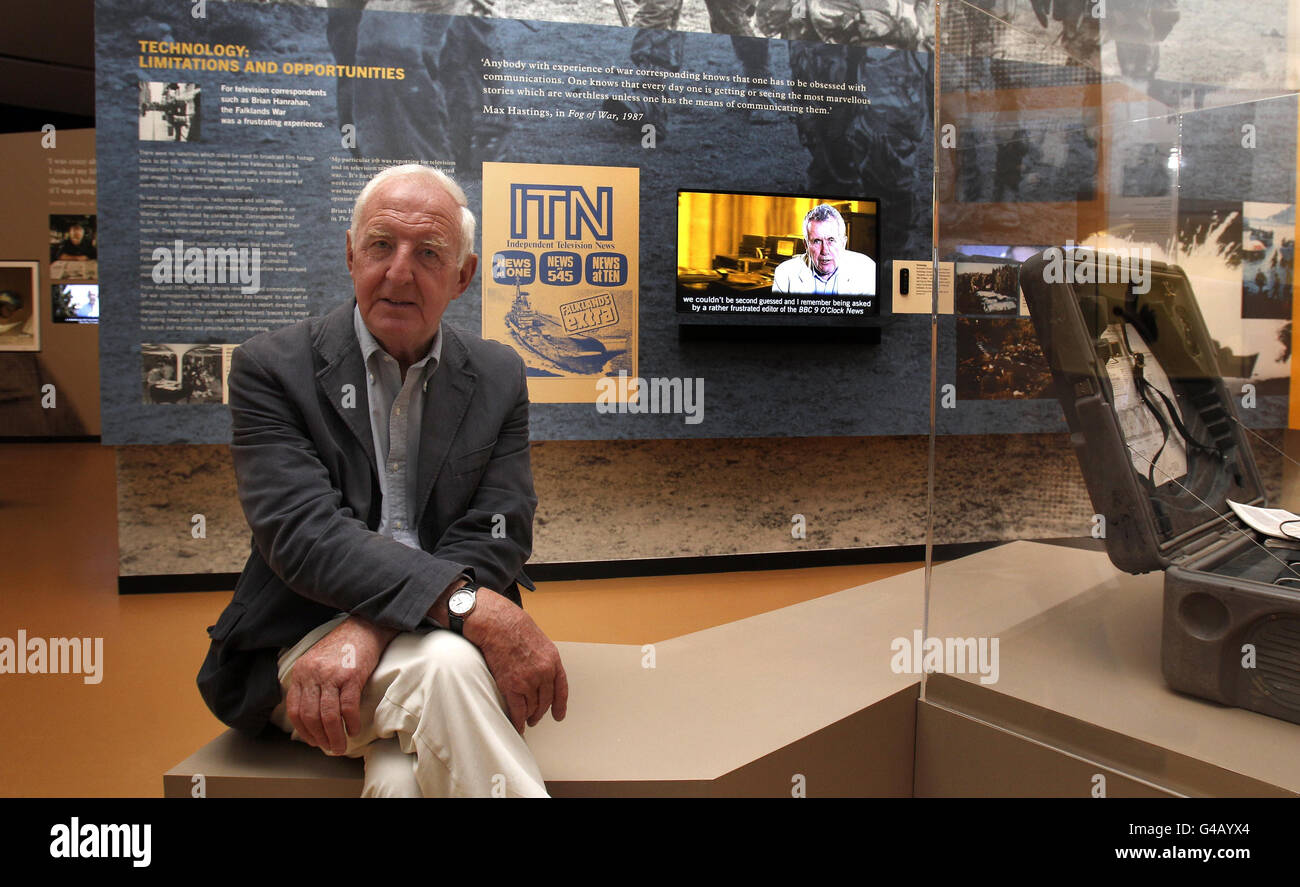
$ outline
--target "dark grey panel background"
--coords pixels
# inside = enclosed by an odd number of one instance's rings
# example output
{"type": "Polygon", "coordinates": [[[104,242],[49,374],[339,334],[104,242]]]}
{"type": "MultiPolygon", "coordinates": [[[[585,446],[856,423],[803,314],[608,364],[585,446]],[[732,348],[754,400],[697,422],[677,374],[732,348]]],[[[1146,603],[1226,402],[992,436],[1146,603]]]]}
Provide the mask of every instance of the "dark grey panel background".
{"type": "MultiPolygon", "coordinates": [[[[722,109],[673,107],[656,149],[642,149],[638,134],[599,121],[512,119],[495,160],[640,167],[639,375],[704,378],[704,422],[687,426],[680,415],[602,415],[590,404],[534,404],[532,428],[536,440],[925,434],[928,430],[930,317],[897,316],[884,328],[881,345],[680,342],[673,300],[676,260],[676,190],[702,188],[795,193],[814,190],[881,198],[883,206],[882,282],[892,279],[888,259],[930,257],[932,57],[883,46],[837,46],[770,40],[772,74],[863,80],[873,100],[872,108],[756,125],[742,113],[722,109]],[[892,161],[911,175],[882,172],[892,161]]],[[[342,259],[342,227],[327,220],[330,159],[344,156],[332,115],[323,129],[293,131],[216,125],[215,102],[220,82],[322,88],[331,116],[338,81],[328,78],[216,73],[144,72],[136,66],[138,38],[244,43],[258,60],[334,62],[326,37],[327,10],[281,5],[209,4],[206,22],[189,17],[190,5],[151,0],[98,0],[97,81],[101,278],[109,292],[100,329],[105,441],[112,443],[220,443],[228,440],[228,414],[220,405],[147,405],[140,403],[140,341],[196,341],[194,334],[140,334],[137,321],[139,282],[150,265],[138,234],[136,85],[140,79],[190,79],[206,87],[203,144],[148,143],[178,153],[217,149],[241,153],[299,153],[317,157],[303,187],[285,192],[302,225],[297,245],[308,270],[288,282],[265,274],[263,285],[304,284],[312,295],[312,313],[323,312],[351,295],[342,259]]],[[[1296,100],[1241,92],[1243,103],[1221,106],[1226,90],[1211,90],[1210,108],[1184,106],[1182,195],[1293,202],[1296,100]],[[1256,124],[1260,150],[1240,149],[1240,125],[1256,124]]],[[[494,58],[627,66],[635,28],[483,19],[478,28],[494,58]]],[[[1057,432],[1065,428],[1053,399],[964,402],[937,414],[940,433],[1057,432]]],[[[359,29],[361,40],[384,40],[389,64],[410,64],[446,23],[439,16],[366,11],[359,29]]],[[[683,69],[740,74],[743,70],[726,35],[683,34],[683,69]]],[[[452,160],[421,155],[420,147],[438,140],[416,105],[384,133],[384,153],[393,159],[452,160]]],[[[450,323],[476,331],[481,324],[478,280],[446,313],[450,323]]],[[[938,385],[954,381],[953,321],[943,317],[939,326],[938,385]]],[[[479,156],[456,169],[474,210],[482,213],[479,156]]],[[[448,108],[452,127],[482,127],[480,109],[463,101],[448,108]]],[[[594,101],[513,97],[513,105],[592,110],[594,101]]],[[[1284,397],[1251,416],[1259,424],[1277,424],[1285,414],[1284,397]]],[[[201,342],[241,341],[248,336],[214,329],[201,342]]],[[[1170,93],[1193,97],[1196,90],[1173,84],[1170,93]]]]}
{"type": "MultiPolygon", "coordinates": [[[[926,257],[929,233],[930,198],[930,56],[888,48],[799,45],[805,70],[843,70],[880,77],[880,102],[857,121],[840,113],[820,131],[786,118],[764,126],[752,125],[746,115],[721,109],[673,107],[657,148],[642,149],[639,134],[594,121],[527,119],[507,131],[499,160],[641,167],[640,375],[704,378],[704,422],[687,426],[680,415],[600,415],[592,405],[533,405],[532,428],[536,439],[585,439],[923,434],[928,430],[929,317],[901,317],[885,329],[881,346],[679,342],[673,301],[676,261],[676,190],[683,187],[799,193],[809,186],[811,152],[800,139],[857,138],[874,123],[894,128],[904,114],[913,128],[912,181],[859,176],[843,145],[828,153],[845,156],[844,175],[850,190],[883,200],[883,256],[926,257]],[[903,108],[902,96],[916,99],[914,108],[903,108]]],[[[138,0],[100,0],[97,6],[98,148],[101,176],[101,273],[104,286],[118,295],[101,328],[106,443],[220,443],[228,439],[228,416],[224,406],[141,404],[140,341],[195,342],[194,334],[140,334],[137,318],[140,281],[151,266],[149,251],[172,238],[139,242],[136,92],[139,79],[193,81],[204,87],[202,143],[145,143],[151,150],[310,154],[316,158],[302,189],[284,189],[302,224],[297,245],[308,270],[291,281],[264,273],[263,286],[302,283],[312,294],[312,312],[323,312],[351,294],[342,259],[343,227],[328,222],[329,159],[343,155],[334,118],[318,131],[222,126],[214,121],[220,82],[327,89],[331,112],[337,80],[256,74],[152,72],[137,67],[137,39],[180,40],[247,44],[254,59],[333,62],[326,38],[326,10],[298,7],[209,4],[207,21],[191,19],[189,5],[138,0]]],[[[489,20],[484,23],[494,57],[627,66],[634,30],[615,27],[489,20]]],[[[367,11],[359,32],[401,41],[386,55],[397,65],[418,57],[438,17],[367,11]]],[[[742,74],[729,36],[686,34],[682,68],[742,74]]],[[[446,314],[452,324],[477,330],[481,321],[478,280],[446,314]]],[[[429,143],[413,119],[393,120],[384,149],[429,143]]],[[[480,214],[481,166],[462,164],[457,175],[480,214]]],[[[785,41],[769,41],[773,75],[790,77],[790,52],[785,41]]],[[[515,97],[512,104],[593,109],[595,102],[515,97]]],[[[453,127],[481,119],[476,107],[450,107],[453,127]]],[[[241,341],[248,336],[213,328],[203,342],[241,341]]]]}

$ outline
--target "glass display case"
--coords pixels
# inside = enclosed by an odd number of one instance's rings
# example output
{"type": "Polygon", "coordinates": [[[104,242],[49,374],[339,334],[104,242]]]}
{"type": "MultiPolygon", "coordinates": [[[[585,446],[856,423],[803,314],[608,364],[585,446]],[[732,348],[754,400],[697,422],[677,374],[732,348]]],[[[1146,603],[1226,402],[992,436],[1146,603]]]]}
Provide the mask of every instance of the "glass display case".
{"type": "Polygon", "coordinates": [[[1266,3],[1239,10],[1212,3],[1142,2],[937,4],[936,209],[934,321],[932,541],[937,552],[927,586],[926,675],[918,724],[918,794],[1286,794],[1300,790],[1300,771],[1287,751],[1300,737],[1300,585],[1294,543],[1285,523],[1270,536],[1246,522],[1237,506],[1300,507],[1293,494],[1297,441],[1290,431],[1297,120],[1286,3],[1266,3]],[[972,541],[992,546],[967,557],[944,561],[945,546],[972,541]]]}

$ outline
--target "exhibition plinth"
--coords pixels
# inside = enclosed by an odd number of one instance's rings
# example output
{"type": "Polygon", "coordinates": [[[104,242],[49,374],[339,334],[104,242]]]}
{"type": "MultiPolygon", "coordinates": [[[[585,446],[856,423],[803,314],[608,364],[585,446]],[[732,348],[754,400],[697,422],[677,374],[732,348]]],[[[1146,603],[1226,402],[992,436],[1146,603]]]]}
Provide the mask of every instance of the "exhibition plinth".
{"type": "Polygon", "coordinates": [[[1162,572],[1132,575],[1116,570],[1103,551],[1017,541],[940,566],[934,572],[930,613],[930,636],[999,637],[1000,662],[997,683],[981,684],[979,674],[931,674],[918,712],[916,796],[1287,796],[1300,794],[1300,725],[1185,695],[1169,689],[1161,673],[1162,572]]]}

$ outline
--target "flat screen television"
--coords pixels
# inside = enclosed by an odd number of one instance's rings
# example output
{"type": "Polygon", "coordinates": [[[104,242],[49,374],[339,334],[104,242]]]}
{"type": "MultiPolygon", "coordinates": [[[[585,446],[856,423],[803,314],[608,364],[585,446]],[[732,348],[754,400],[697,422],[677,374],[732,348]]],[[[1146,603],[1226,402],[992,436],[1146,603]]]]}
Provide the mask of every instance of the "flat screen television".
{"type": "Polygon", "coordinates": [[[881,295],[881,207],[878,199],[820,194],[791,194],[683,189],[678,191],[676,309],[679,324],[722,328],[773,327],[849,328],[879,326],[887,302],[881,295]],[[805,239],[804,224],[809,212],[824,205],[814,216],[812,247],[805,239]],[[829,243],[838,228],[837,218],[844,222],[844,242],[829,243]]]}

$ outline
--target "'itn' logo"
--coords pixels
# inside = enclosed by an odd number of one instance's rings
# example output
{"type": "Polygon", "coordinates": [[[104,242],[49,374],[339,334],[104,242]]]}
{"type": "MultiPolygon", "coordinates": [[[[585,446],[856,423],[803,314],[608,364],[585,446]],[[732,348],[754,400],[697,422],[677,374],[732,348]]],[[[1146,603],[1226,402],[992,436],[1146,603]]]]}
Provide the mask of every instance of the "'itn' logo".
{"type": "Polygon", "coordinates": [[[611,241],[613,237],[613,186],[597,186],[594,198],[583,186],[569,185],[517,184],[510,185],[511,208],[510,238],[547,241],[558,240],[578,241],[587,236],[596,241],[611,241]]]}

